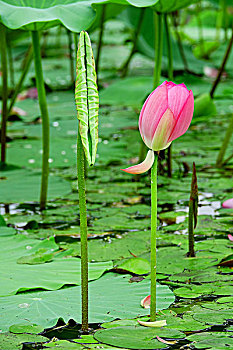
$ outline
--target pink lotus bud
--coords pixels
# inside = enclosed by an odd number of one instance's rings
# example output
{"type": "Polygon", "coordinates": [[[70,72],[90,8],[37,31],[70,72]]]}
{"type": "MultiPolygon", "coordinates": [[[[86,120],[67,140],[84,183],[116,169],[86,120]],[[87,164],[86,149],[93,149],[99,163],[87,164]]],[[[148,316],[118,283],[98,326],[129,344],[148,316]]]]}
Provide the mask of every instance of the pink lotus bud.
{"type": "Polygon", "coordinates": [[[146,100],[141,111],[139,119],[139,129],[144,142],[151,150],[158,151],[167,148],[173,140],[177,138],[186,132],[191,122],[194,108],[194,100],[192,90],[189,91],[184,84],[177,85],[172,82],[165,82],[153,91],[146,100]]]}
{"type": "Polygon", "coordinates": [[[232,208],[233,210],[233,198],[229,199],[223,202],[222,207],[225,208],[232,208]]]}
{"type": "MultiPolygon", "coordinates": [[[[167,148],[173,140],[177,138],[186,132],[191,122],[194,109],[194,99],[192,91],[189,91],[183,83],[178,85],[172,82],[165,81],[163,84],[158,87],[149,95],[142,108],[139,119],[139,129],[143,140],[149,149],[156,151],[162,150],[167,148]]],[[[152,165],[150,161],[147,158],[147,162],[143,162],[138,165],[123,170],[130,173],[141,173],[150,169],[152,165]]],[[[153,158],[150,155],[150,160],[153,158]]]]}

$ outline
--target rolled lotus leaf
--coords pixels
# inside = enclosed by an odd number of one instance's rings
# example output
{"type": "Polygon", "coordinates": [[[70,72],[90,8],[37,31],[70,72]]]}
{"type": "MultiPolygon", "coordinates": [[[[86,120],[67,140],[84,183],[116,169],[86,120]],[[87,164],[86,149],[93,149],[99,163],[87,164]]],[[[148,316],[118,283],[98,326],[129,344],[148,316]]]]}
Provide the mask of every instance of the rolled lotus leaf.
{"type": "Polygon", "coordinates": [[[75,90],[75,97],[77,113],[77,117],[79,122],[79,130],[84,150],[85,156],[89,165],[93,165],[95,161],[98,141],[98,121],[99,99],[96,78],[95,64],[89,36],[86,32],[82,31],[80,35],[77,56],[77,63],[76,72],[77,74],[75,90]]]}

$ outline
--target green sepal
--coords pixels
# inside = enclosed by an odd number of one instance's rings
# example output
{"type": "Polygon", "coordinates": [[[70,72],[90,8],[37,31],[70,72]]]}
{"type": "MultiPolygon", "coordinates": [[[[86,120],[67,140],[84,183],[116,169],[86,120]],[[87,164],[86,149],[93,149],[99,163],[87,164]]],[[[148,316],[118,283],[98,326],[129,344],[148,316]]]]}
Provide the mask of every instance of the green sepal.
{"type": "Polygon", "coordinates": [[[98,141],[98,121],[99,99],[97,85],[96,81],[97,81],[95,69],[95,64],[89,36],[84,30],[80,34],[77,56],[77,62],[76,71],[77,75],[75,89],[75,97],[77,113],[77,117],[79,121],[79,130],[86,159],[90,166],[94,164],[96,156],[98,141]]]}

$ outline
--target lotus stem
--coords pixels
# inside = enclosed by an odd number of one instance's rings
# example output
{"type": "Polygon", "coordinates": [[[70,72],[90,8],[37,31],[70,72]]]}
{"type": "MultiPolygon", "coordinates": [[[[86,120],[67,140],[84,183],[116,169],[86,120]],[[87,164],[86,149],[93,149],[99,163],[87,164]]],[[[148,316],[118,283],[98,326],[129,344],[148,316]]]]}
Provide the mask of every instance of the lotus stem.
{"type": "Polygon", "coordinates": [[[154,88],[156,88],[159,84],[161,73],[162,55],[163,35],[163,15],[158,13],[154,12],[155,33],[155,58],[154,77],[154,88]]]}
{"type": "Polygon", "coordinates": [[[98,43],[97,49],[96,60],[95,59],[96,69],[97,79],[98,81],[99,64],[100,58],[100,54],[102,49],[103,41],[102,41],[104,29],[104,24],[106,9],[106,4],[102,5],[102,9],[100,23],[100,27],[98,43]]]}
{"type": "Polygon", "coordinates": [[[85,159],[83,147],[79,131],[78,130],[77,153],[77,164],[78,186],[79,199],[80,221],[80,226],[81,248],[81,283],[82,305],[82,330],[86,332],[88,331],[88,256],[87,233],[87,221],[86,198],[85,172],[84,168],[85,166],[85,159]]]}
{"type": "Polygon", "coordinates": [[[198,26],[199,38],[199,42],[201,46],[201,49],[204,55],[204,45],[203,30],[202,21],[200,17],[200,13],[202,12],[202,7],[201,2],[200,2],[196,4],[196,17],[198,26]]]}
{"type": "Polygon", "coordinates": [[[165,32],[167,41],[168,59],[168,77],[170,81],[173,81],[173,61],[172,50],[171,35],[168,20],[168,16],[166,13],[164,16],[165,28],[165,32]]]}
{"type": "Polygon", "coordinates": [[[10,105],[8,111],[8,115],[10,114],[13,107],[15,103],[16,99],[18,95],[21,90],[23,83],[27,74],[31,64],[33,55],[32,54],[32,46],[30,46],[26,57],[25,62],[21,76],[19,80],[18,84],[17,84],[12,97],[11,100],[10,105]]]}
{"type": "Polygon", "coordinates": [[[40,209],[43,210],[45,209],[47,198],[48,181],[49,171],[49,161],[48,163],[49,157],[49,118],[47,106],[46,95],[43,76],[42,65],[40,50],[40,44],[39,35],[38,31],[31,31],[33,47],[34,57],[34,61],[36,78],[36,82],[38,93],[38,97],[41,114],[42,120],[42,141],[43,145],[42,166],[41,192],[40,197],[40,209]]]}
{"type": "Polygon", "coordinates": [[[140,14],[136,30],[134,34],[133,45],[129,56],[127,60],[124,64],[122,68],[121,67],[122,72],[121,76],[122,78],[126,77],[126,76],[128,72],[128,68],[130,63],[133,56],[136,52],[137,46],[138,37],[140,32],[143,20],[145,12],[145,8],[143,8],[140,10],[140,14]]]}
{"type": "Polygon", "coordinates": [[[214,95],[214,93],[219,83],[223,72],[227,61],[230,55],[231,49],[232,49],[233,39],[233,26],[232,28],[231,38],[230,40],[223,58],[223,60],[219,69],[218,74],[215,80],[211,89],[210,94],[210,95],[212,99],[214,95]]]}
{"type": "MultiPolygon", "coordinates": [[[[216,162],[216,167],[220,168],[223,164],[223,162],[224,156],[230,141],[233,133],[233,114],[232,114],[230,122],[225,135],[223,142],[218,155],[216,162]]],[[[225,162],[225,163],[229,161],[232,157],[231,155],[225,162]]]]}
{"type": "Polygon", "coordinates": [[[157,166],[158,156],[156,152],[155,154],[155,158],[154,163],[151,169],[151,293],[150,316],[150,320],[151,322],[155,321],[156,317],[156,244],[157,222],[157,166]]]}
{"type": "Polygon", "coordinates": [[[194,244],[195,243],[194,238],[194,228],[195,228],[197,224],[198,208],[198,189],[196,171],[196,167],[194,161],[193,163],[193,167],[192,178],[190,195],[189,206],[189,222],[188,226],[189,246],[189,250],[187,254],[188,257],[195,257],[194,244]]]}
{"type": "Polygon", "coordinates": [[[177,20],[178,14],[179,13],[173,15],[173,17],[174,27],[177,40],[178,47],[182,61],[183,61],[185,71],[189,72],[187,60],[185,54],[182,43],[178,29],[178,25],[177,20]]]}
{"type": "Polygon", "coordinates": [[[195,257],[194,244],[194,230],[193,225],[194,215],[193,202],[190,198],[189,203],[189,211],[188,228],[188,233],[189,247],[188,256],[191,257],[195,257]]]}
{"type": "MultiPolygon", "coordinates": [[[[173,81],[173,59],[172,50],[171,35],[168,20],[168,16],[166,13],[164,16],[165,28],[165,32],[167,41],[168,59],[168,77],[170,81],[173,81]]],[[[172,178],[172,144],[168,147],[167,152],[167,169],[168,177],[172,178]]]]}
{"type": "Polygon", "coordinates": [[[7,122],[7,113],[8,115],[7,106],[8,93],[7,68],[7,50],[6,33],[6,29],[4,25],[0,24],[1,49],[1,58],[2,80],[2,112],[1,133],[1,162],[4,163],[6,162],[6,142],[7,122]]]}
{"type": "Polygon", "coordinates": [[[71,34],[70,30],[67,29],[68,45],[69,52],[70,64],[70,73],[71,85],[73,86],[75,82],[74,64],[73,58],[72,41],[72,34],[71,34]]]}
{"type": "Polygon", "coordinates": [[[14,66],[12,52],[12,48],[11,43],[12,42],[8,41],[7,50],[8,51],[9,65],[10,81],[12,88],[15,84],[14,77],[14,66]]]}

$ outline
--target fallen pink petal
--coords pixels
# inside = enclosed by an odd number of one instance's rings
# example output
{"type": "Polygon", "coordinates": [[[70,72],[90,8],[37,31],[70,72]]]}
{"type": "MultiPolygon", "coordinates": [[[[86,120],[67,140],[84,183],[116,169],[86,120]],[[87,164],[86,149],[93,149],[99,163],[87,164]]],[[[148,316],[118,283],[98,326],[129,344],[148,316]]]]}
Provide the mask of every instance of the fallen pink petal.
{"type": "Polygon", "coordinates": [[[223,202],[222,207],[224,208],[228,208],[233,209],[233,198],[229,199],[223,202]]]}
{"type": "Polygon", "coordinates": [[[157,340],[165,344],[169,345],[173,345],[177,343],[177,341],[176,340],[172,341],[168,341],[163,339],[158,336],[156,336],[157,340]]]}
{"type": "Polygon", "coordinates": [[[149,295],[147,296],[143,299],[141,301],[141,305],[142,307],[147,309],[150,308],[151,296],[149,295]]]}

